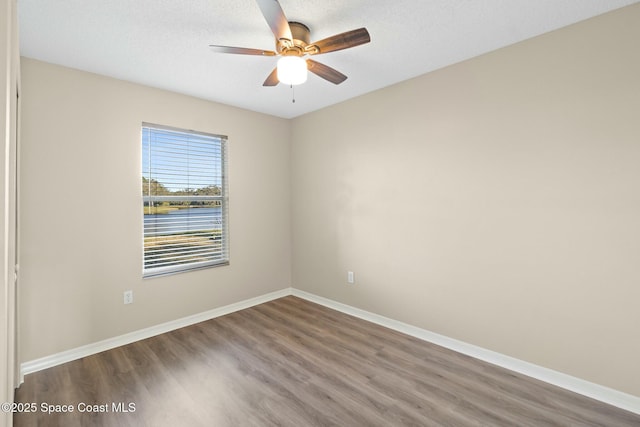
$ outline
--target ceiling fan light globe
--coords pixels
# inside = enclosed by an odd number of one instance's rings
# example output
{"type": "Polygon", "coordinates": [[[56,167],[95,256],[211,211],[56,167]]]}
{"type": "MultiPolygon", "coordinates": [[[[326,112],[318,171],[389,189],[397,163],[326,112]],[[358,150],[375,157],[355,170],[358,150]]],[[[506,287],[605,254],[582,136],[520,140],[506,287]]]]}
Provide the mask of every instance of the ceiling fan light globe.
{"type": "Polygon", "coordinates": [[[277,67],[277,78],[281,83],[289,85],[298,85],[307,81],[307,63],[302,57],[294,56],[284,56],[278,60],[277,67]]]}

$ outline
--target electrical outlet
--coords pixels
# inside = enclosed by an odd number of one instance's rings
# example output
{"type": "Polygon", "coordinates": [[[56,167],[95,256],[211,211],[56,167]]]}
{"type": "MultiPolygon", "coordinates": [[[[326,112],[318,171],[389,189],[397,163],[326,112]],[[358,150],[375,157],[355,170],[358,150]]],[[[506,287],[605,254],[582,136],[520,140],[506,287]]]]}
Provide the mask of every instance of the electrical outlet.
{"type": "Polygon", "coordinates": [[[131,290],[129,290],[124,292],[124,304],[129,304],[133,303],[133,291],[131,290]]]}
{"type": "Polygon", "coordinates": [[[350,284],[354,284],[355,282],[354,276],[354,272],[350,271],[348,271],[347,274],[347,282],[350,284]]]}

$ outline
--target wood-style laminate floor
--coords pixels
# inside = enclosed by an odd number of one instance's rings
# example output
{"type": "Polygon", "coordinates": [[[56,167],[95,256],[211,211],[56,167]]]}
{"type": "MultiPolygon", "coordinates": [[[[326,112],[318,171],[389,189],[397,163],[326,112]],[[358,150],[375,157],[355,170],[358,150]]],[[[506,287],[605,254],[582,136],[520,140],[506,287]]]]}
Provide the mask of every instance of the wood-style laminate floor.
{"type": "Polygon", "coordinates": [[[296,426],[640,426],[640,416],[355,318],[295,297],[287,297],[29,375],[17,393],[17,401],[37,406],[36,413],[21,413],[14,416],[14,426],[296,426]],[[73,405],[74,413],[42,413],[46,405],[73,405]],[[86,407],[109,412],[79,412],[86,407]],[[123,408],[136,411],[115,412],[123,408]]]}

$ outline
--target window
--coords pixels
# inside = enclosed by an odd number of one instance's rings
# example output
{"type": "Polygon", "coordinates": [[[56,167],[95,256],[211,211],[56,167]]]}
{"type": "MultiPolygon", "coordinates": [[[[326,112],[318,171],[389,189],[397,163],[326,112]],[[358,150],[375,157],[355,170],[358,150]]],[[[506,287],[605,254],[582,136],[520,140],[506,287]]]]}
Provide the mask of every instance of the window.
{"type": "Polygon", "coordinates": [[[226,137],[142,123],[142,149],[143,241],[144,252],[143,273],[146,277],[224,264],[228,263],[227,202],[226,185],[226,137]]]}

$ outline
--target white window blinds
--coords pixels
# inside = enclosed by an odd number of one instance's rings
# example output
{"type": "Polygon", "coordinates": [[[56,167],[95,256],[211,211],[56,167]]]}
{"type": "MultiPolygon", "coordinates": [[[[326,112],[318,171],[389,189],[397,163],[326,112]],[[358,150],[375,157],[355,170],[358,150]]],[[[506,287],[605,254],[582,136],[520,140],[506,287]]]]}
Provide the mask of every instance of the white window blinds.
{"type": "Polygon", "coordinates": [[[143,273],[144,277],[228,263],[227,203],[226,186],[226,137],[147,124],[142,125],[142,183],[144,230],[144,260],[143,273]]]}

